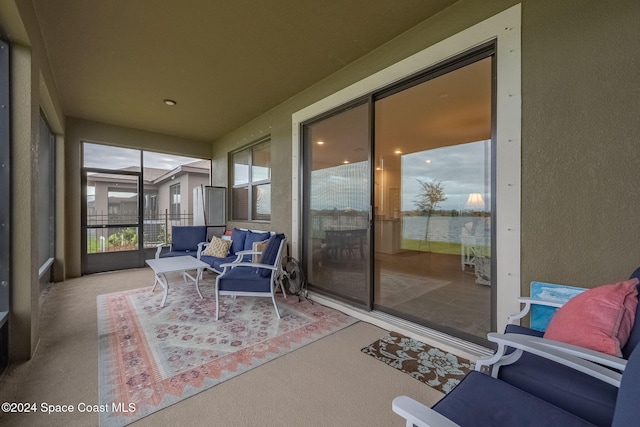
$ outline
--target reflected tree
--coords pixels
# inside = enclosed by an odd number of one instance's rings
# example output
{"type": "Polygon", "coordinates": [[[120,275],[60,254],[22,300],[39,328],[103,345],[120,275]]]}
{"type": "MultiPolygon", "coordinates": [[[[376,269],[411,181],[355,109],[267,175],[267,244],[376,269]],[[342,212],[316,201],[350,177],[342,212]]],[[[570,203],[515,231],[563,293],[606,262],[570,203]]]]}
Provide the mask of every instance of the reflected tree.
{"type": "Polygon", "coordinates": [[[427,216],[425,235],[424,240],[428,242],[428,234],[431,214],[436,207],[442,202],[446,201],[447,199],[444,192],[444,188],[439,180],[424,181],[417,179],[418,183],[420,184],[421,190],[417,197],[415,204],[421,213],[427,216]]]}

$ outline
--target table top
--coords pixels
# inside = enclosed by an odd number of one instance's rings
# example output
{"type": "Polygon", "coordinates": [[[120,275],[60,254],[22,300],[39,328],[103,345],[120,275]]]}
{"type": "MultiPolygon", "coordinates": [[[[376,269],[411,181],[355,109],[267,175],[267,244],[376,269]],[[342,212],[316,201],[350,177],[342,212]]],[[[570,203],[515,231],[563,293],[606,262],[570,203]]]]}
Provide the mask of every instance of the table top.
{"type": "Polygon", "coordinates": [[[177,272],[202,268],[208,268],[210,265],[191,256],[181,256],[177,257],[170,257],[154,259],[149,259],[145,261],[156,273],[162,273],[177,272]]]}

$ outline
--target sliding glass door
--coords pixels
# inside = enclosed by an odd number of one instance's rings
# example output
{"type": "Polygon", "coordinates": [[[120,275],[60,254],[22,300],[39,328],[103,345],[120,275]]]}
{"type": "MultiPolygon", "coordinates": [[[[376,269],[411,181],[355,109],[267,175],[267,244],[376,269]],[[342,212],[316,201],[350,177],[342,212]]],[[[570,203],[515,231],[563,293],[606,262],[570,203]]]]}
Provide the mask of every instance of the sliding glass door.
{"type": "Polygon", "coordinates": [[[376,207],[375,246],[374,305],[379,310],[472,340],[483,339],[492,328],[492,234],[493,168],[492,125],[492,57],[472,58],[467,65],[454,67],[432,78],[427,74],[424,81],[379,94],[375,102],[375,134],[376,188],[373,201],[376,207]]]}
{"type": "Polygon", "coordinates": [[[305,246],[303,252],[309,283],[314,290],[326,293],[366,308],[370,307],[370,251],[369,247],[370,201],[370,167],[369,156],[370,136],[369,103],[362,103],[354,106],[348,106],[339,111],[306,124],[304,130],[305,174],[303,232],[305,246]]]}
{"type": "Polygon", "coordinates": [[[485,343],[486,334],[495,329],[495,204],[494,71],[495,67],[494,44],[488,44],[372,94],[368,100],[355,105],[349,105],[303,124],[303,258],[311,289],[332,295],[367,309],[380,311],[475,342],[485,343]]]}

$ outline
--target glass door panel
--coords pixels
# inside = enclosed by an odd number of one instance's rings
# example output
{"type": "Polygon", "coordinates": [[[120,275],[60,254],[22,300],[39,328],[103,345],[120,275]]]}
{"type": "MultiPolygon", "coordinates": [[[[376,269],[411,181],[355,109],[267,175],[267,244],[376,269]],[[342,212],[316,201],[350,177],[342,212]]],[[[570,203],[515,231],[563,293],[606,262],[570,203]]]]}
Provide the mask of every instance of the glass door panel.
{"type": "Polygon", "coordinates": [[[85,273],[116,269],[140,267],[142,262],[139,251],[140,247],[139,240],[140,218],[139,201],[140,172],[129,174],[102,172],[86,172],[86,215],[84,219],[85,225],[85,273]]]}
{"type": "Polygon", "coordinates": [[[488,57],[380,98],[375,102],[375,140],[374,237],[375,241],[374,304],[376,308],[421,324],[475,341],[483,340],[492,328],[492,282],[491,262],[494,249],[492,243],[493,154],[492,143],[492,58],[488,57]]]}
{"type": "Polygon", "coordinates": [[[370,202],[369,127],[369,104],[362,104],[304,126],[305,186],[303,194],[304,205],[303,224],[303,259],[310,286],[314,290],[330,294],[364,307],[369,308],[371,291],[369,279],[370,262],[369,247],[370,202]]]}

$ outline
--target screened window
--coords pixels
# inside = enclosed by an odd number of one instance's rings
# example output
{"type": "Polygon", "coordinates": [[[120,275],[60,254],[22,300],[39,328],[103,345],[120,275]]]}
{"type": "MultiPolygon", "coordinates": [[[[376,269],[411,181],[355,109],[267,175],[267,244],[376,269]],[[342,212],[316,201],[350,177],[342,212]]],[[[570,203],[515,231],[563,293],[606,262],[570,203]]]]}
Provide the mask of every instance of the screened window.
{"type": "Polygon", "coordinates": [[[233,220],[266,221],[271,220],[271,146],[270,141],[262,141],[252,146],[232,154],[231,158],[232,168],[231,166],[233,187],[232,192],[232,216],[233,220]]]}
{"type": "Polygon", "coordinates": [[[175,218],[180,216],[180,212],[181,206],[180,207],[181,198],[180,187],[180,183],[178,183],[170,186],[170,212],[171,216],[175,218]]]}

